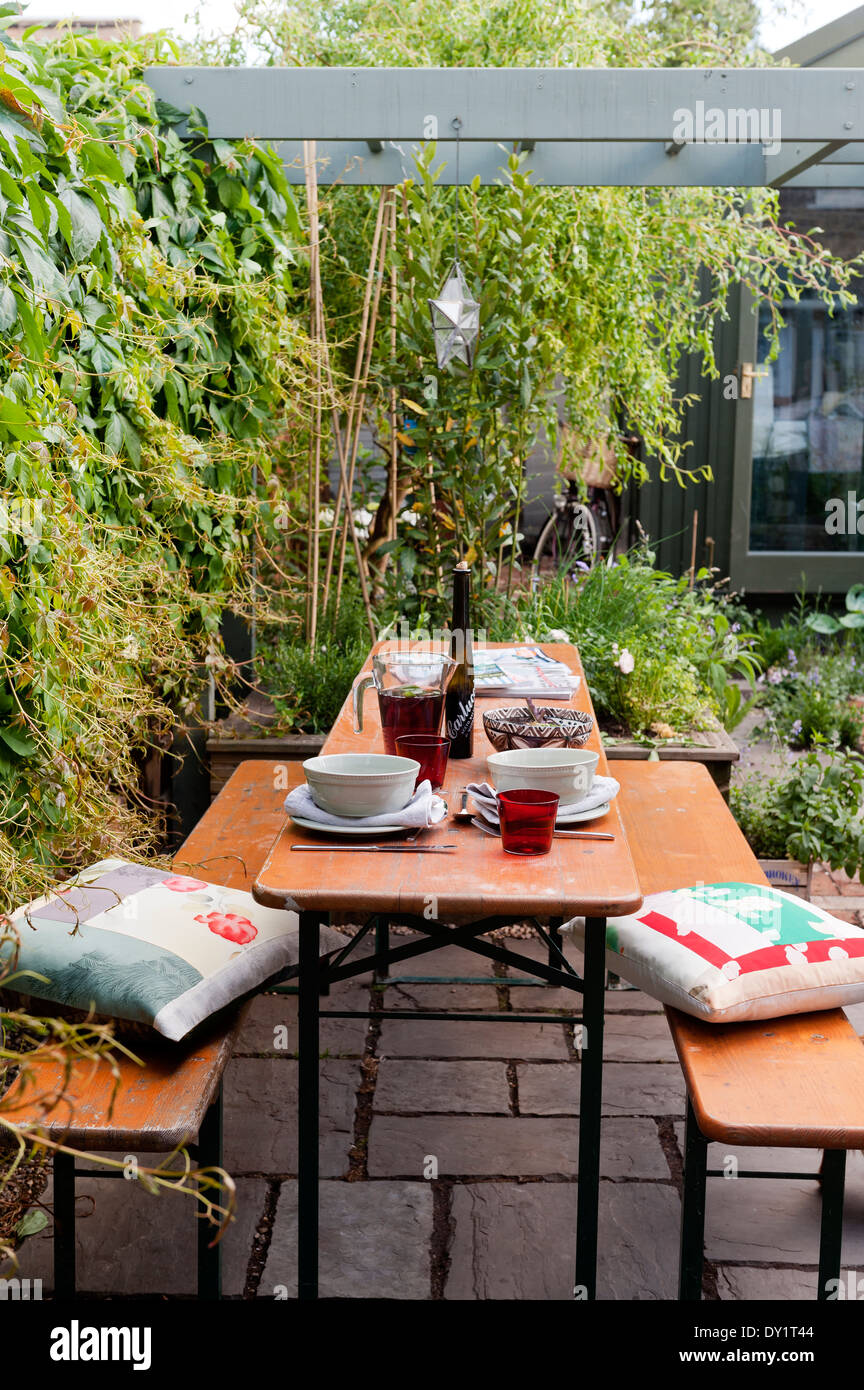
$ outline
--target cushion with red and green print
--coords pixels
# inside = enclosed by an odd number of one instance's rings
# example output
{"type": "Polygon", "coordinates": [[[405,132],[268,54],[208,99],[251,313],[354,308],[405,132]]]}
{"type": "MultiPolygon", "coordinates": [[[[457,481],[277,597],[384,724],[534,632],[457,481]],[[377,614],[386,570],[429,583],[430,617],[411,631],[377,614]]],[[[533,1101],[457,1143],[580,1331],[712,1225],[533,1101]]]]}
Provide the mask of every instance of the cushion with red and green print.
{"type": "MultiPolygon", "coordinates": [[[[606,958],[608,969],[663,1002],[709,1022],[721,1023],[766,1018],[843,1006],[864,1000],[864,932],[797,897],[763,885],[726,882],[667,891],[649,896],[636,914],[607,921],[606,958]]],[[[579,918],[571,925],[575,939],[584,944],[584,923],[579,918]]]]}
{"type": "MultiPolygon", "coordinates": [[[[0,940],[0,971],[6,988],[78,1009],[150,1026],[172,1040],[179,1040],[214,1012],[263,986],[299,960],[299,923],[297,913],[260,906],[250,893],[156,867],[113,858],[96,863],[11,915],[11,928],[0,940]]],[[[319,951],[324,954],[345,946],[345,938],[327,927],[320,928],[319,951]]]]}

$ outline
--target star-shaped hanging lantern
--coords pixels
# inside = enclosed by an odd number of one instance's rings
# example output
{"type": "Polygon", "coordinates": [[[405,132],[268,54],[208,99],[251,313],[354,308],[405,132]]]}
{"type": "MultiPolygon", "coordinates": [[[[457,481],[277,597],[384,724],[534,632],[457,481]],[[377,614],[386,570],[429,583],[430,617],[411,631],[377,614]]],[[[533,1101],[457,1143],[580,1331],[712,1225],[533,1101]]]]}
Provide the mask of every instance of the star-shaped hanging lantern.
{"type": "Polygon", "coordinates": [[[461,360],[466,366],[471,367],[480,327],[480,304],[471,298],[459,261],[454,260],[437,298],[428,300],[435,341],[437,365],[442,369],[453,360],[461,360]]]}

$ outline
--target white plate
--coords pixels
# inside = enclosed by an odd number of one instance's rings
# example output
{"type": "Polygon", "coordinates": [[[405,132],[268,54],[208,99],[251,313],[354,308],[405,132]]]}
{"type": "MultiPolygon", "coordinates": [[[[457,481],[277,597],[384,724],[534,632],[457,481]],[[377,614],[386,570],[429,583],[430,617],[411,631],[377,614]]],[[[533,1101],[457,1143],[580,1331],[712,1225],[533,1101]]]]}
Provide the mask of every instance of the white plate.
{"type": "MultiPolygon", "coordinates": [[[[610,811],[611,801],[599,806],[583,812],[566,811],[560,812],[556,820],[556,828],[564,828],[568,826],[592,821],[601,818],[610,811]]],[[[487,817],[478,806],[476,812],[479,817],[495,831],[499,832],[499,822],[487,817]]]]}
{"type": "Polygon", "coordinates": [[[373,837],[390,835],[409,832],[414,828],[396,824],[390,824],[360,827],[347,825],[326,824],[298,815],[291,814],[290,818],[295,825],[304,829],[338,837],[373,837]]]}
{"type": "Polygon", "coordinates": [[[607,803],[589,810],[580,812],[564,810],[559,812],[556,822],[557,827],[565,825],[591,821],[603,817],[609,812],[611,803],[607,803]]]}

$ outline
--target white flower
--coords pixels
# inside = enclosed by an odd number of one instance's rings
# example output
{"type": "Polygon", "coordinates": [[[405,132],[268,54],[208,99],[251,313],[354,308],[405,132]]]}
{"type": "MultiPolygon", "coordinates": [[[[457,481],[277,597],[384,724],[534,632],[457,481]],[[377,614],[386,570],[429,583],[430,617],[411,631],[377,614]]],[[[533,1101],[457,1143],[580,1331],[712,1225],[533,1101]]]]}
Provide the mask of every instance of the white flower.
{"type": "Polygon", "coordinates": [[[131,634],[122,645],[120,653],[123,658],[127,660],[136,660],[139,654],[139,646],[136,638],[131,634]]]}
{"type": "Polygon", "coordinates": [[[570,638],[568,633],[562,629],[551,629],[547,631],[546,640],[553,642],[569,642],[570,638]]]}
{"type": "Polygon", "coordinates": [[[55,803],[60,810],[66,806],[67,800],[65,793],[61,790],[59,790],[55,798],[55,803]]]}
{"type": "Polygon", "coordinates": [[[614,663],[623,675],[631,674],[635,667],[635,659],[628,649],[624,648],[620,652],[614,663]]]}

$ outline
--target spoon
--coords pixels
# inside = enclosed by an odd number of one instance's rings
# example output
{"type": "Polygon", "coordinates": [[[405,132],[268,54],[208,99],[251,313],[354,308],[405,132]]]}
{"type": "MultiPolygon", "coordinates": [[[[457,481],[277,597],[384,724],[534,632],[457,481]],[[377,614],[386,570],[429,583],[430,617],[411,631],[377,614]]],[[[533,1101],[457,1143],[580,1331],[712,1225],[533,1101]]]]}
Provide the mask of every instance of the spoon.
{"type": "Polygon", "coordinates": [[[451,819],[469,822],[473,822],[473,813],[468,807],[468,792],[467,788],[463,788],[460,797],[460,808],[452,814],[451,819]]]}

